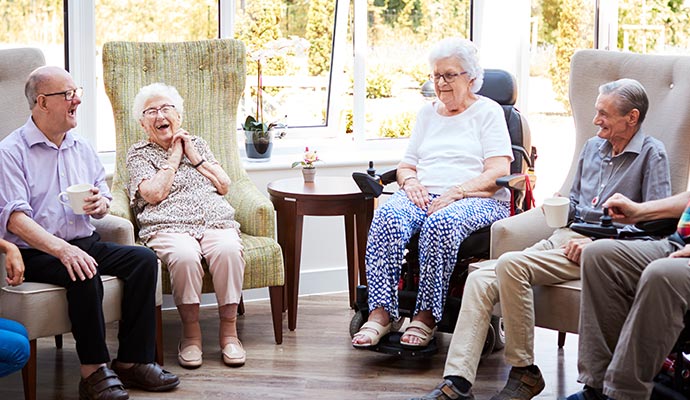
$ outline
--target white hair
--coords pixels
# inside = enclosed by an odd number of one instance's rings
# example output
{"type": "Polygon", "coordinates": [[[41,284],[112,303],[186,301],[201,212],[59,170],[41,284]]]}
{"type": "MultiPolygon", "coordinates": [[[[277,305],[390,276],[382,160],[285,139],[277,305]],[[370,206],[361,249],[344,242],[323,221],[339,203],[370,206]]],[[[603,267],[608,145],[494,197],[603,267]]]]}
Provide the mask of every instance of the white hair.
{"type": "Polygon", "coordinates": [[[432,69],[437,62],[442,59],[452,57],[458,60],[464,71],[466,71],[469,78],[474,80],[471,89],[474,93],[478,92],[482,86],[483,82],[484,71],[479,63],[478,49],[470,40],[458,37],[450,37],[441,40],[432,47],[428,57],[430,66],[432,69]]]}
{"type": "Polygon", "coordinates": [[[184,100],[183,99],[175,87],[167,85],[163,83],[158,82],[142,87],[135,97],[132,108],[133,117],[139,121],[143,116],[144,107],[148,100],[155,97],[165,97],[169,99],[177,112],[182,116],[184,110],[183,107],[184,100]]]}

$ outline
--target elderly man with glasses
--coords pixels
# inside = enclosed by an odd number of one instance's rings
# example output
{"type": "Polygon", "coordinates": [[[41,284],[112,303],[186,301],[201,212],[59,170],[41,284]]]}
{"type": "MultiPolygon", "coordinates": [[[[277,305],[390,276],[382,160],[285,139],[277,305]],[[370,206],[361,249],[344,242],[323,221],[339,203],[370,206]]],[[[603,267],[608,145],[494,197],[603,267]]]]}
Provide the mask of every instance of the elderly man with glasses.
{"type": "Polygon", "coordinates": [[[155,291],[158,267],[155,253],[141,246],[124,246],[101,241],[89,218],[101,219],[107,214],[112,197],[105,181],[105,171],[92,147],[72,131],[77,126],[77,110],[81,102],[82,88],[77,88],[68,72],[60,68],[48,66],[33,71],[28,78],[24,91],[32,113],[27,122],[0,142],[0,179],[3,183],[0,193],[0,235],[20,248],[25,267],[25,280],[55,284],[66,288],[70,319],[80,365],[79,399],[126,399],[130,397],[124,387],[136,387],[150,391],[164,391],[172,389],[179,384],[179,379],[155,363],[155,291]],[[106,342],[102,301],[103,297],[102,274],[117,276],[124,281],[124,287],[117,359],[108,367],[110,358],[106,342]],[[58,194],[75,184],[87,184],[93,186],[81,210],[74,210],[58,201],[58,194]]]}

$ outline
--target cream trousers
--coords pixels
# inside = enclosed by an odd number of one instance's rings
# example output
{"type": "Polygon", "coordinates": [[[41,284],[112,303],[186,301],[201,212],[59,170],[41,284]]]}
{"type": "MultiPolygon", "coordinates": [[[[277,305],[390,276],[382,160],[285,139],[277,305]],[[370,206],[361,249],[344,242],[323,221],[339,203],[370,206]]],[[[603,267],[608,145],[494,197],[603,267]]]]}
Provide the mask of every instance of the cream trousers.
{"type": "Polygon", "coordinates": [[[210,229],[205,231],[202,238],[198,240],[185,233],[174,233],[162,232],[156,233],[146,244],[155,251],[160,260],[167,264],[171,279],[172,292],[175,304],[200,304],[204,271],[202,267],[202,258],[206,260],[211,274],[217,301],[219,306],[239,303],[243,282],[245,264],[242,253],[243,248],[240,238],[236,229],[210,229]]]}
{"type": "Polygon", "coordinates": [[[462,376],[471,383],[475,381],[477,368],[494,306],[500,301],[506,337],[505,357],[508,364],[519,367],[534,364],[534,311],[532,286],[557,283],[580,278],[580,267],[566,258],[562,248],[569,240],[584,237],[567,228],[557,229],[548,239],[541,241],[523,251],[505,253],[496,260],[481,263],[481,267],[469,274],[465,285],[460,311],[449,349],[443,376],[462,376]]]}

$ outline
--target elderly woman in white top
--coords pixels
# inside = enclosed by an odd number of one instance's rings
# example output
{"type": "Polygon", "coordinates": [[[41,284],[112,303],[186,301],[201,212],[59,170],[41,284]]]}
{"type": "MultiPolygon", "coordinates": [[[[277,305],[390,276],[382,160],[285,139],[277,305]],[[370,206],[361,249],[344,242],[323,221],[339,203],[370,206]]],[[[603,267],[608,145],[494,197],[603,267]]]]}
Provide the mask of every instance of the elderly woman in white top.
{"type": "Polygon", "coordinates": [[[127,154],[127,166],[130,176],[128,188],[132,206],[140,228],[139,236],[146,245],[153,249],[161,260],[166,263],[170,273],[173,297],[182,321],[182,335],[178,350],[178,362],[182,367],[195,368],[202,364],[202,337],[199,322],[199,309],[203,278],[202,257],[207,261],[212,278],[219,309],[220,323],[219,337],[223,361],[230,366],[244,365],[246,354],[236,332],[237,307],[240,300],[245,266],[239,234],[239,225],[234,219],[235,211],[223,196],[229,191],[230,178],[218,163],[204,140],[182,129],[183,100],[175,88],[161,83],[155,83],[141,88],[134,101],[133,113],[149,137],[132,145],[127,154]]]}
{"type": "Polygon", "coordinates": [[[375,213],[369,234],[366,255],[366,268],[368,287],[369,318],[352,340],[353,346],[360,348],[376,345],[391,328],[391,320],[399,318],[397,288],[405,246],[415,232],[420,232],[419,257],[420,269],[418,297],[412,322],[400,339],[404,347],[419,348],[429,344],[436,325],[440,321],[450,279],[461,243],[474,231],[509,215],[509,193],[495,184],[497,178],[508,174],[512,159],[511,142],[501,107],[494,101],[476,94],[483,82],[483,71],[478,62],[477,49],[468,39],[446,38],[432,48],[429,59],[437,100],[422,107],[418,114],[407,150],[397,169],[397,181],[401,188],[375,213]]]}

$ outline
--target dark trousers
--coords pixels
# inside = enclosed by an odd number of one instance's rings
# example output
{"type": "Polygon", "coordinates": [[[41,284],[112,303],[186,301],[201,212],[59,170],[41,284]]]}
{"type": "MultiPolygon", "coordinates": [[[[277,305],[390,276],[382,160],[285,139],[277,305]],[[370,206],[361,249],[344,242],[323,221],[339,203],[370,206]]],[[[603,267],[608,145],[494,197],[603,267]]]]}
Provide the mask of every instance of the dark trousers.
{"type": "Polygon", "coordinates": [[[25,277],[27,281],[47,283],[65,287],[67,291],[68,311],[76,344],[77,353],[82,364],[98,364],[110,361],[109,355],[105,340],[105,326],[102,306],[103,294],[103,286],[100,275],[116,276],[124,281],[124,290],[122,304],[122,317],[119,327],[119,346],[117,359],[123,362],[149,363],[154,361],[155,351],[155,290],[157,278],[157,259],[154,252],[142,246],[124,246],[112,243],[100,242],[100,236],[96,232],[90,237],[72,240],[70,244],[78,247],[93,257],[98,264],[96,276],[90,279],[71,281],[66,268],[58,258],[34,249],[21,249],[25,267],[25,277]]]}

